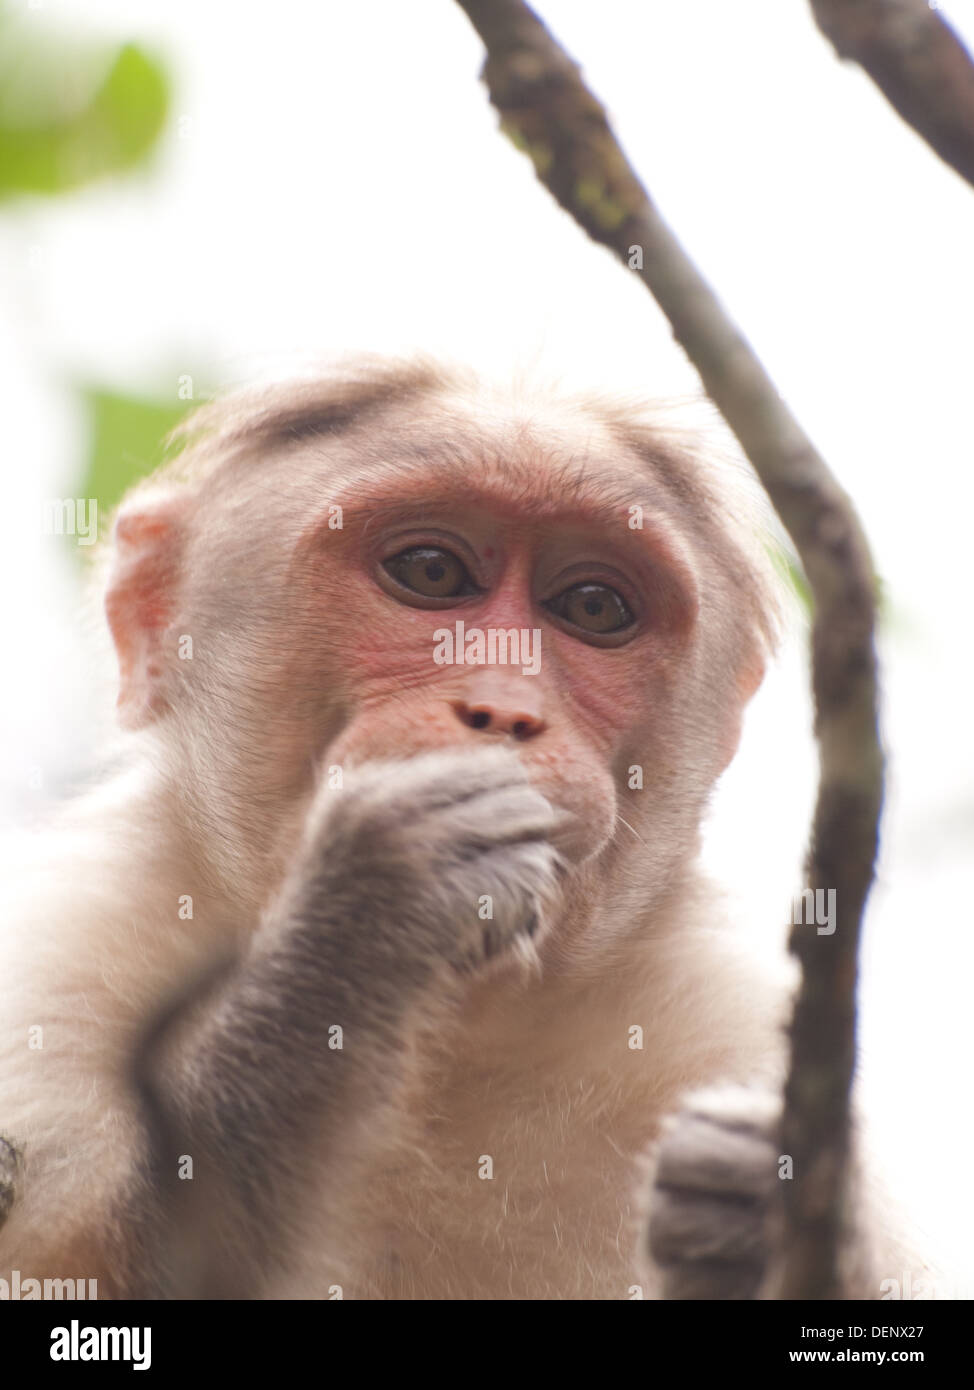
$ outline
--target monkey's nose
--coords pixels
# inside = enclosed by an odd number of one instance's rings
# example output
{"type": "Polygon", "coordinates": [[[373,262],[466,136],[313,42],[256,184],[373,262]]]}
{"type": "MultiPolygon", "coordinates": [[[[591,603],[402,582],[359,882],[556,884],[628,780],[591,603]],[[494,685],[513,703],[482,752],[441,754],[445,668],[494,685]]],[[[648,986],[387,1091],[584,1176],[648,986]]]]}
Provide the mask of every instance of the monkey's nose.
{"type": "Polygon", "coordinates": [[[539,734],[545,726],[543,720],[513,706],[503,707],[493,704],[459,702],[453,706],[459,719],[468,727],[489,733],[510,735],[519,740],[526,740],[539,734]]]}
{"type": "Polygon", "coordinates": [[[546,727],[542,711],[542,691],[533,682],[535,678],[496,670],[478,670],[466,686],[463,695],[452,703],[455,713],[465,726],[487,733],[510,736],[521,741],[535,737],[546,727]]]}

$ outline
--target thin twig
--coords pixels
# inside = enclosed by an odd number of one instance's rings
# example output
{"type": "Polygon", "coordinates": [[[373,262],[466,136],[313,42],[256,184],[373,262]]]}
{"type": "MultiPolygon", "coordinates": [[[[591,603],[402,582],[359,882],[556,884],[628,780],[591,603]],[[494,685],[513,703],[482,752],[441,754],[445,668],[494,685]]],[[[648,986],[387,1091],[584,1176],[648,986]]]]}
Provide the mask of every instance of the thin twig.
{"type": "Polygon", "coordinates": [[[809,0],[816,22],[842,59],[854,59],[874,81],[900,116],[926,140],[936,153],[970,183],[974,185],[974,62],[954,31],[927,0],[809,0]]]}
{"type": "Polygon", "coordinates": [[[21,1162],[20,1152],[11,1143],[0,1134],[0,1228],[3,1225],[13,1205],[17,1192],[17,1183],[21,1162]]]}
{"type": "Polygon", "coordinates": [[[797,547],[816,603],[811,655],[821,779],[808,866],[810,887],[836,890],[836,928],[833,935],[818,935],[813,926],[793,929],[790,948],[802,959],[803,981],[792,1024],[792,1064],[785,1097],[782,1150],[794,1156],[796,1181],[785,1183],[785,1264],[775,1291],[782,1298],[838,1297],[837,1256],[849,1135],[848,1100],[854,1061],[857,952],[861,916],[872,879],[882,795],[883,761],[878,739],[873,572],[867,545],[849,500],[784,403],[754,352],[662,219],[613,136],[600,102],[586,89],[577,67],[522,0],[458,0],[488,49],[484,78],[507,135],[531,157],[540,180],[591,237],[637,268],[751,461],[797,547]]]}

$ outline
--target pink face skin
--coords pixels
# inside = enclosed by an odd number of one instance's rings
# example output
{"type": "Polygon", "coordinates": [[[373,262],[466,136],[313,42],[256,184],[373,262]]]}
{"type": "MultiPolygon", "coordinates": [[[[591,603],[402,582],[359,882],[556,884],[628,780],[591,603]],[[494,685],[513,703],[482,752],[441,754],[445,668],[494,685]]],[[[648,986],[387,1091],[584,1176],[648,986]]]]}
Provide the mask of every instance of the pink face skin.
{"type": "MultiPolygon", "coordinates": [[[[566,815],[563,845],[575,858],[595,852],[612,833],[616,804],[615,771],[634,748],[648,693],[668,686],[673,659],[692,627],[695,598],[688,574],[666,585],[667,607],[652,604],[667,557],[641,533],[627,532],[624,514],[595,521],[590,507],[550,508],[550,515],[523,519],[516,500],[498,483],[463,488],[463,498],[445,493],[430,501],[428,480],[422,481],[414,504],[400,483],[392,500],[376,493],[365,499],[350,489],[341,533],[312,524],[298,549],[297,564],[304,590],[330,614],[329,646],[344,653],[337,679],[350,711],[346,724],[324,753],[326,763],[351,764],[368,758],[395,757],[500,738],[515,745],[535,785],[566,815]],[[525,629],[540,643],[540,667],[535,675],[513,665],[437,665],[433,659],[436,631],[454,631],[458,619],[469,629],[525,629]],[[468,592],[441,598],[418,594],[389,575],[385,563],[420,546],[458,559],[468,592]],[[580,584],[600,584],[621,597],[630,616],[618,632],[601,634],[580,628],[545,606],[580,584]]],[[[305,667],[296,678],[302,684],[312,673],[305,667]]]]}

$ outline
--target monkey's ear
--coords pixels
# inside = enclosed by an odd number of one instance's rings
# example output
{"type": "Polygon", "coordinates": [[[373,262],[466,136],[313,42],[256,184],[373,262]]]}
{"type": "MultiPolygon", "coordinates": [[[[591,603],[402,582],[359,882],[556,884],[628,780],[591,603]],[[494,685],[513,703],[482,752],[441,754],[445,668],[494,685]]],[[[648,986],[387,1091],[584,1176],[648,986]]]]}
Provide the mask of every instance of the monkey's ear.
{"type": "Polygon", "coordinates": [[[162,686],[166,660],[164,640],[176,613],[176,595],[189,499],[184,496],[159,496],[134,502],[121,510],[114,527],[115,550],[105,599],[106,613],[120,665],[119,718],[125,728],[140,728],[152,721],[165,707],[162,686]]]}
{"type": "Polygon", "coordinates": [[[722,771],[730,764],[738,749],[742,731],[744,711],[762,683],[766,670],[766,659],[763,653],[755,648],[737,673],[736,686],[736,701],[731,711],[731,721],[726,731],[722,746],[722,771]]]}

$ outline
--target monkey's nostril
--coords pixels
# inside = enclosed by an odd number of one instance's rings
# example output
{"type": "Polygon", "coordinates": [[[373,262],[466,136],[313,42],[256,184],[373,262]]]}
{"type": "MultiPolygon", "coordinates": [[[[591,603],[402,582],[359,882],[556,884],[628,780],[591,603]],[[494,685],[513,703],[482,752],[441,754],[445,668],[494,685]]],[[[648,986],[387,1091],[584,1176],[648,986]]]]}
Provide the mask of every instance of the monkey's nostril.
{"type": "Polygon", "coordinates": [[[508,735],[519,741],[529,740],[544,729],[544,720],[532,718],[529,714],[502,707],[469,705],[461,700],[453,704],[456,715],[467,727],[476,730],[508,735]]]}

